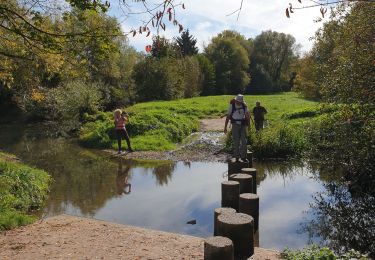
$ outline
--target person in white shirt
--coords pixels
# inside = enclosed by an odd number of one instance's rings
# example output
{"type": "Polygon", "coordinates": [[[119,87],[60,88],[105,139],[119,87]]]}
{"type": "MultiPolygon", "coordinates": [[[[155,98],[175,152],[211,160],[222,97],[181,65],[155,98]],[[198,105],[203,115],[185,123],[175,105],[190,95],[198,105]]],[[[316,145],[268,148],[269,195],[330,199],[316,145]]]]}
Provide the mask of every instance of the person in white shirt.
{"type": "Polygon", "coordinates": [[[247,107],[246,102],[245,104],[243,95],[239,94],[231,102],[229,106],[225,123],[224,132],[226,135],[227,131],[227,127],[229,120],[232,125],[233,149],[233,156],[237,161],[241,160],[247,162],[246,156],[247,152],[247,143],[246,132],[250,122],[250,114],[247,107]]]}

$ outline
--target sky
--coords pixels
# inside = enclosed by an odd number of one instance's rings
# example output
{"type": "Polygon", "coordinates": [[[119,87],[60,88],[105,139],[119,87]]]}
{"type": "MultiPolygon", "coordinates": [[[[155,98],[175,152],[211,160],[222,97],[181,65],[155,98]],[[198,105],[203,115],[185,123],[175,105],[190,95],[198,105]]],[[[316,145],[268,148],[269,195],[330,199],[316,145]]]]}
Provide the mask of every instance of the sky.
{"type": "MultiPolygon", "coordinates": [[[[310,5],[311,1],[303,0],[301,5],[297,0],[244,0],[241,13],[237,21],[237,14],[227,16],[240,7],[241,0],[186,0],[178,3],[184,3],[185,9],[179,6],[176,9],[177,20],[197,39],[197,46],[202,51],[212,38],[224,30],[229,29],[238,31],[247,38],[254,38],[263,31],[270,30],[291,34],[296,38],[296,42],[302,45],[301,52],[305,52],[310,50],[312,46],[311,38],[319,27],[322,26],[322,22],[314,22],[320,15],[319,8],[311,8],[296,10],[289,19],[285,15],[285,10],[290,2],[296,7],[300,7],[304,5],[310,5]]],[[[113,0],[109,14],[118,18],[124,32],[128,32],[133,28],[138,28],[142,24],[142,20],[148,20],[147,15],[132,15],[126,16],[125,13],[132,12],[139,12],[143,9],[141,4],[128,1],[131,5],[129,9],[122,5],[118,5],[120,0],[113,0]]],[[[145,51],[145,46],[152,43],[152,36],[157,31],[153,31],[150,37],[145,37],[145,34],[129,37],[129,43],[139,51],[145,51]]],[[[170,23],[166,22],[166,31],[159,33],[169,39],[179,36],[178,29],[170,23]]],[[[163,0],[147,0],[151,8],[156,3],[163,0]]]]}

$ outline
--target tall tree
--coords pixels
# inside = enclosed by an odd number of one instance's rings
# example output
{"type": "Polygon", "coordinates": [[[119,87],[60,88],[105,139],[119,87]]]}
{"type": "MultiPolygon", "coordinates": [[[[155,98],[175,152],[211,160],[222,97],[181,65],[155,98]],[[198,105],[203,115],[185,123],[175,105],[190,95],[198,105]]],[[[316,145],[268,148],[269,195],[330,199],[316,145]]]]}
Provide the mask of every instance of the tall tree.
{"type": "Polygon", "coordinates": [[[202,89],[201,95],[206,96],[210,95],[214,95],[216,94],[215,89],[215,68],[211,61],[204,55],[200,53],[197,57],[199,63],[201,74],[201,85],[202,83],[201,91],[202,89]]]}
{"type": "Polygon", "coordinates": [[[247,72],[250,63],[247,51],[236,37],[228,36],[224,34],[219,34],[218,36],[213,38],[211,43],[206,47],[205,52],[207,56],[215,66],[216,94],[234,94],[243,93],[249,81],[249,76],[247,72]]]}
{"type": "Polygon", "coordinates": [[[296,51],[298,47],[295,43],[295,38],[292,36],[287,34],[270,31],[264,31],[253,40],[254,47],[251,56],[251,60],[252,62],[250,72],[253,80],[249,87],[249,92],[271,92],[283,90],[283,85],[287,85],[290,79],[291,74],[289,70],[291,62],[296,58],[296,51]],[[260,82],[259,77],[270,78],[272,86],[259,85],[260,82]]]}
{"type": "Polygon", "coordinates": [[[197,41],[189,32],[189,30],[186,30],[181,33],[181,36],[177,37],[175,40],[183,56],[190,56],[194,55],[198,53],[198,49],[196,46],[197,41]]]}

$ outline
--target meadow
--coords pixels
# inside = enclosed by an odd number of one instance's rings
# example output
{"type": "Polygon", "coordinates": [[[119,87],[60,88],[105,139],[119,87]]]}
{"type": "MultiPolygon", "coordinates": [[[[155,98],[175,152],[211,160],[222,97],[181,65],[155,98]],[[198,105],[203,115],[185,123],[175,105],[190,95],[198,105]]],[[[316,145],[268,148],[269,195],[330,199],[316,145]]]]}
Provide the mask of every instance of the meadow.
{"type": "MultiPolygon", "coordinates": [[[[193,132],[199,131],[199,120],[203,118],[216,118],[225,114],[233,96],[226,95],[222,96],[214,96],[200,97],[170,101],[161,101],[140,103],[123,109],[130,115],[130,121],[127,128],[131,139],[134,150],[147,150],[162,151],[175,149],[176,145],[193,132]]],[[[249,143],[257,158],[270,158],[295,156],[300,154],[307,145],[304,136],[306,125],[310,123],[311,118],[316,118],[322,114],[320,103],[304,99],[294,92],[268,95],[245,96],[245,100],[251,112],[256,101],[260,101],[263,106],[268,110],[267,118],[267,127],[257,135],[252,124],[249,133],[249,143]]],[[[103,149],[104,148],[117,148],[114,133],[113,112],[102,112],[94,115],[85,115],[84,123],[80,130],[79,137],[80,142],[86,147],[103,149]]],[[[227,148],[230,149],[230,134],[227,143],[227,148]]]]}

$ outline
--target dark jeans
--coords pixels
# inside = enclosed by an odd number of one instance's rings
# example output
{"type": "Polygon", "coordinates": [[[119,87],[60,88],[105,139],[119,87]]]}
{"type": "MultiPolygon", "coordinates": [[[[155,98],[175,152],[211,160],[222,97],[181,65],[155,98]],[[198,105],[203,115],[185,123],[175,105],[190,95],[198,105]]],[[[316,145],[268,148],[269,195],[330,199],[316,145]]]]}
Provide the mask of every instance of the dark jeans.
{"type": "Polygon", "coordinates": [[[128,148],[128,150],[132,150],[130,142],[130,139],[128,134],[125,128],[121,129],[116,129],[116,134],[118,145],[118,150],[120,151],[122,150],[121,145],[121,140],[124,139],[126,140],[128,148]]]}
{"type": "Polygon", "coordinates": [[[263,124],[264,120],[254,120],[256,131],[260,131],[258,130],[263,129],[263,124]]]}

